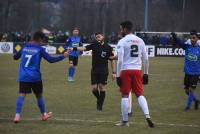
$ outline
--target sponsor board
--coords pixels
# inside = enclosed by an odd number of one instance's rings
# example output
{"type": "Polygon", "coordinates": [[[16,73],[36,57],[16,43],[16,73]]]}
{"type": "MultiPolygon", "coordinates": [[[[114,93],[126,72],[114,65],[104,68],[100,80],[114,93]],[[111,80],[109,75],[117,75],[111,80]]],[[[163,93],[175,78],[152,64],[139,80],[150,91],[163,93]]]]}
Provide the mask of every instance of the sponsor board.
{"type": "Polygon", "coordinates": [[[48,54],[56,54],[56,52],[57,48],[55,46],[51,46],[47,45],[49,46],[44,46],[45,50],[48,54]]]}
{"type": "Polygon", "coordinates": [[[184,49],[176,47],[169,47],[171,46],[165,47],[158,47],[160,46],[156,47],[155,56],[171,57],[182,57],[186,54],[185,53],[184,49]]]}
{"type": "Polygon", "coordinates": [[[0,53],[4,53],[11,54],[13,53],[13,42],[0,42],[0,53]]]}
{"type": "MultiPolygon", "coordinates": [[[[153,57],[157,56],[162,57],[183,57],[185,55],[185,51],[181,48],[169,46],[165,47],[159,46],[150,45],[146,45],[146,49],[148,53],[149,57],[153,57]]],[[[23,43],[15,43],[13,46],[13,42],[0,42],[0,53],[7,53],[12,54],[14,50],[14,52],[19,52],[23,46],[25,44],[23,43]]],[[[47,53],[52,54],[59,54],[63,53],[65,49],[64,46],[66,44],[59,44],[59,45],[55,43],[55,44],[43,46],[45,49],[47,53]]],[[[83,56],[90,56],[92,55],[92,51],[84,51],[82,55],[83,56]]],[[[116,55],[116,46],[118,46],[114,44],[110,44],[110,45],[113,49],[114,54],[116,55]]],[[[89,45],[88,43],[84,43],[83,46],[85,46],[89,45]]]]}
{"type": "Polygon", "coordinates": [[[155,46],[153,45],[146,45],[146,50],[147,52],[149,57],[155,57],[155,46]]]}

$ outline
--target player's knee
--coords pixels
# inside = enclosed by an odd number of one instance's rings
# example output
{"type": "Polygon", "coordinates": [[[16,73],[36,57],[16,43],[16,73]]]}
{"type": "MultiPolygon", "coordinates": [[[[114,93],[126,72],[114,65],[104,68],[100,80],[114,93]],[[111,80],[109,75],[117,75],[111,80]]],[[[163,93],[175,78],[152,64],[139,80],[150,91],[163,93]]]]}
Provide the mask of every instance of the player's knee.
{"type": "Polygon", "coordinates": [[[128,98],[129,97],[129,93],[123,93],[122,96],[122,98],[128,98]]]}
{"type": "Polygon", "coordinates": [[[142,97],[142,93],[135,93],[135,94],[138,99],[141,95],[142,97]]]}
{"type": "Polygon", "coordinates": [[[73,63],[69,63],[70,68],[71,67],[74,67],[73,63]]]}
{"type": "Polygon", "coordinates": [[[121,91],[121,94],[122,98],[128,98],[129,97],[129,93],[131,92],[127,91],[121,91]]]}
{"type": "Polygon", "coordinates": [[[105,91],[106,90],[104,85],[100,84],[98,86],[100,91],[105,91]]]}
{"type": "Polygon", "coordinates": [[[97,85],[94,85],[91,87],[92,91],[97,91],[98,90],[97,85]]]}
{"type": "Polygon", "coordinates": [[[20,93],[19,96],[25,97],[27,95],[24,93],[20,93]]]}
{"type": "Polygon", "coordinates": [[[99,89],[95,87],[94,88],[93,86],[92,91],[97,91],[99,89]]]}

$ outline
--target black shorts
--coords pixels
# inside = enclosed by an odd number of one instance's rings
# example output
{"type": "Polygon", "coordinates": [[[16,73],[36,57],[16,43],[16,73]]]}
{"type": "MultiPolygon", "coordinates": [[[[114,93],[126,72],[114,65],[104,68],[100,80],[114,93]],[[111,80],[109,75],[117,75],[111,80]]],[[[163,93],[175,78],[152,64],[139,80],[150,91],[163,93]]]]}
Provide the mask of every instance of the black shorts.
{"type": "Polygon", "coordinates": [[[69,63],[74,65],[75,66],[79,65],[78,64],[78,57],[70,56],[69,57],[69,63]]]}
{"type": "Polygon", "coordinates": [[[19,93],[23,93],[27,94],[32,93],[33,90],[34,94],[39,95],[37,94],[42,94],[43,92],[43,86],[42,81],[37,81],[39,82],[19,82],[19,93]]]}
{"type": "Polygon", "coordinates": [[[108,73],[97,73],[91,72],[91,85],[100,84],[106,85],[107,83],[108,73]]]}
{"type": "Polygon", "coordinates": [[[199,76],[197,75],[191,75],[185,74],[184,81],[184,83],[185,89],[189,89],[190,88],[195,89],[197,85],[199,78],[199,76]]]}

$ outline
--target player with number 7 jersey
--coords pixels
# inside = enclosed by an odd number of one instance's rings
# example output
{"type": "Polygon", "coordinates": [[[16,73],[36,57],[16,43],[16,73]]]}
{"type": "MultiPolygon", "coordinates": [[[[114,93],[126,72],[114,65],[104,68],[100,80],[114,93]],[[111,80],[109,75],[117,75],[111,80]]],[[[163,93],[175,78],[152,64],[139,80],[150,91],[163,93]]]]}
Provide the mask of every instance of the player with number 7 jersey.
{"type": "Polygon", "coordinates": [[[14,54],[14,59],[17,60],[21,58],[21,61],[19,67],[19,74],[18,78],[19,84],[19,95],[16,102],[16,115],[15,113],[14,123],[19,123],[21,119],[21,115],[24,99],[26,96],[26,94],[30,94],[33,91],[37,99],[37,103],[39,108],[42,115],[42,116],[41,120],[46,121],[49,117],[50,119],[52,113],[46,111],[45,104],[43,96],[43,87],[40,69],[40,64],[42,57],[46,60],[51,63],[57,62],[62,60],[69,55],[68,54],[67,52],[59,56],[54,57],[49,55],[41,45],[42,42],[45,35],[40,31],[34,33],[33,37],[33,41],[30,43],[26,43],[23,47],[19,53],[14,54]]]}
{"type": "Polygon", "coordinates": [[[25,44],[20,52],[16,55],[15,54],[15,59],[21,58],[21,61],[19,67],[19,73],[18,80],[24,82],[34,82],[41,81],[42,78],[41,77],[40,66],[41,58],[43,58],[49,62],[52,63],[59,61],[63,59],[64,59],[64,57],[63,55],[55,57],[50,56],[48,53],[46,53],[44,48],[42,47],[37,43],[28,43],[26,44],[25,44]]]}

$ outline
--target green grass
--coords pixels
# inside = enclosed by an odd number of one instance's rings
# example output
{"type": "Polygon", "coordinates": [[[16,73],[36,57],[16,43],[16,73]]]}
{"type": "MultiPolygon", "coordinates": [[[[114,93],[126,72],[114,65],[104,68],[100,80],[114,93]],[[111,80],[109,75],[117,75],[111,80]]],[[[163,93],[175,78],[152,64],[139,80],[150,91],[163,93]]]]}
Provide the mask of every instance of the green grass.
{"type": "MultiPolygon", "coordinates": [[[[156,128],[152,129],[148,128],[141,111],[138,106],[137,101],[134,96],[133,102],[134,116],[130,120],[130,127],[119,128],[114,126],[115,122],[120,120],[120,94],[114,81],[112,81],[110,76],[107,88],[107,94],[103,112],[97,112],[95,108],[96,102],[90,91],[90,79],[91,59],[88,57],[81,57],[77,71],[74,83],[68,83],[66,80],[66,74],[68,66],[68,60],[53,64],[50,64],[45,61],[42,62],[41,67],[43,76],[44,90],[44,95],[46,102],[47,109],[53,112],[54,115],[52,119],[46,122],[39,121],[40,114],[36,104],[36,100],[32,94],[27,96],[24,105],[21,124],[15,124],[12,122],[15,112],[15,101],[18,94],[18,84],[16,80],[18,72],[18,61],[13,61],[11,56],[7,55],[0,55],[0,134],[80,134],[103,134],[128,134],[132,133],[143,134],[200,134],[200,110],[191,110],[187,112],[183,111],[186,99],[186,96],[182,88],[183,78],[183,74],[182,70],[183,66],[183,58],[150,58],[150,81],[149,85],[145,86],[145,95],[149,104],[150,112],[153,120],[156,124],[156,128]]],[[[200,89],[199,86],[196,90],[200,98],[200,89]]]]}

